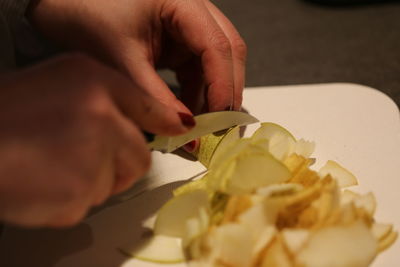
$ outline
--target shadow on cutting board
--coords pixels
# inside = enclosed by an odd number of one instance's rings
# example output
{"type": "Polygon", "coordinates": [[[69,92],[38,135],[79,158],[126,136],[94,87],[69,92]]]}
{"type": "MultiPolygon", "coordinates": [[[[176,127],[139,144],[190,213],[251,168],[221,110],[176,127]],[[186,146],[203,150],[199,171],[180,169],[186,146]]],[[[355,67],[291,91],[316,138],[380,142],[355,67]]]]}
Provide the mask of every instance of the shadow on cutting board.
{"type": "Polygon", "coordinates": [[[17,228],[7,229],[3,234],[2,241],[0,247],[0,266],[16,267],[19,266],[44,266],[42,267],[54,266],[57,261],[61,258],[88,247],[93,241],[91,230],[87,224],[81,224],[73,228],[65,230],[53,230],[47,229],[37,230],[15,229],[17,228]],[[9,231],[13,231],[12,239],[8,239],[7,235],[9,231]]]}
{"type": "Polygon", "coordinates": [[[25,266],[38,266],[42,267],[59,266],[112,267],[121,266],[128,258],[117,250],[121,245],[140,243],[142,237],[148,233],[148,229],[142,226],[142,222],[156,212],[172,195],[172,191],[187,181],[180,181],[167,184],[141,194],[127,201],[99,211],[74,228],[60,230],[44,229],[30,230],[8,227],[4,231],[0,244],[0,266],[14,267],[25,266]]]}

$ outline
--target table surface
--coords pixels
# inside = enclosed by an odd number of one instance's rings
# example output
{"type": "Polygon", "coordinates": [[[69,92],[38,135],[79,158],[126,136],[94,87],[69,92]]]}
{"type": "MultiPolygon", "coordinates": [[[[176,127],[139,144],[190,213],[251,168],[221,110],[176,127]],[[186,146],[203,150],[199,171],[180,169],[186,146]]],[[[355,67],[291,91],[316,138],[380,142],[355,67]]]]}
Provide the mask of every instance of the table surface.
{"type": "Polygon", "coordinates": [[[388,95],[400,106],[400,1],[374,1],[384,3],[336,6],[322,5],[300,0],[253,0],[249,1],[237,0],[215,0],[214,2],[231,20],[247,43],[248,47],[247,78],[246,86],[260,86],[339,82],[351,82],[366,85],[380,90],[388,95]]]}

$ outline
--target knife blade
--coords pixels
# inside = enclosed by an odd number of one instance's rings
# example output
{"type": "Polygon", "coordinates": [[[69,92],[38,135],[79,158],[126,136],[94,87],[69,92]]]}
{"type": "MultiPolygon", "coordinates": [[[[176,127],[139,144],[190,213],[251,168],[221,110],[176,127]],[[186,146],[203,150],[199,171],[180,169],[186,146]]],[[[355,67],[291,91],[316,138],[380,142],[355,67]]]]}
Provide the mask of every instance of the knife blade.
{"type": "Polygon", "coordinates": [[[247,113],[235,111],[220,111],[218,112],[214,112],[202,114],[194,117],[196,122],[196,126],[187,133],[183,135],[171,137],[163,136],[155,136],[154,141],[148,144],[151,149],[156,150],[163,152],[171,152],[182,146],[190,141],[205,135],[222,130],[230,128],[234,126],[241,126],[259,122],[259,120],[253,116],[247,113]]]}

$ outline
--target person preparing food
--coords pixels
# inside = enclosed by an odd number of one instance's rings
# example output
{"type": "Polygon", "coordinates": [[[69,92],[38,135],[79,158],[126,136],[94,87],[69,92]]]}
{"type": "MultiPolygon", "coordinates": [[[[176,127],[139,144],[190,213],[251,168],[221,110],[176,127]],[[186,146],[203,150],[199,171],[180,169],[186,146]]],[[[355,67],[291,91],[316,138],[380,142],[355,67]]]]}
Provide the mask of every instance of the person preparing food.
{"type": "Polygon", "coordinates": [[[230,21],[208,0],[121,0],[117,1],[13,0],[0,0],[0,221],[28,227],[64,227],[78,223],[92,206],[101,204],[110,196],[126,189],[145,173],[150,163],[150,153],[141,131],[164,135],[178,135],[189,131],[194,125],[193,114],[209,111],[240,109],[244,82],[246,45],[230,21]],[[173,69],[182,88],[182,97],[178,100],[155,71],[159,67],[173,69]],[[32,31],[38,32],[47,41],[63,47],[63,53],[43,59],[43,46],[32,31]]]}

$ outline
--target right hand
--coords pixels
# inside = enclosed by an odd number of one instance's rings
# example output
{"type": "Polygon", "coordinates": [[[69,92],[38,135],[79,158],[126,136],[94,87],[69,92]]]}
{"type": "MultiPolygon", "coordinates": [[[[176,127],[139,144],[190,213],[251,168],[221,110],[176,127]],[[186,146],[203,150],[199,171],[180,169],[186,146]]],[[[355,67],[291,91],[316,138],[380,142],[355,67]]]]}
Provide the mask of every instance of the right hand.
{"type": "Polygon", "coordinates": [[[149,168],[150,154],[140,129],[163,135],[175,135],[184,133],[192,127],[192,117],[188,114],[178,114],[154,99],[143,90],[133,86],[130,81],[115,71],[83,55],[71,55],[61,57],[22,71],[3,75],[0,80],[0,220],[24,226],[45,226],[58,227],[74,225],[82,219],[90,207],[100,204],[111,195],[127,189],[149,168]]]}
{"type": "Polygon", "coordinates": [[[210,111],[217,111],[229,109],[240,110],[245,76],[246,45],[233,25],[223,13],[210,0],[133,0],[123,1],[101,0],[35,0],[27,12],[33,24],[44,36],[65,46],[91,53],[113,65],[128,76],[138,85],[161,102],[177,110],[187,112],[187,106],[194,114],[210,111]],[[167,68],[175,71],[181,88],[181,101],[176,98],[156,72],[156,68],[167,68]]]}

